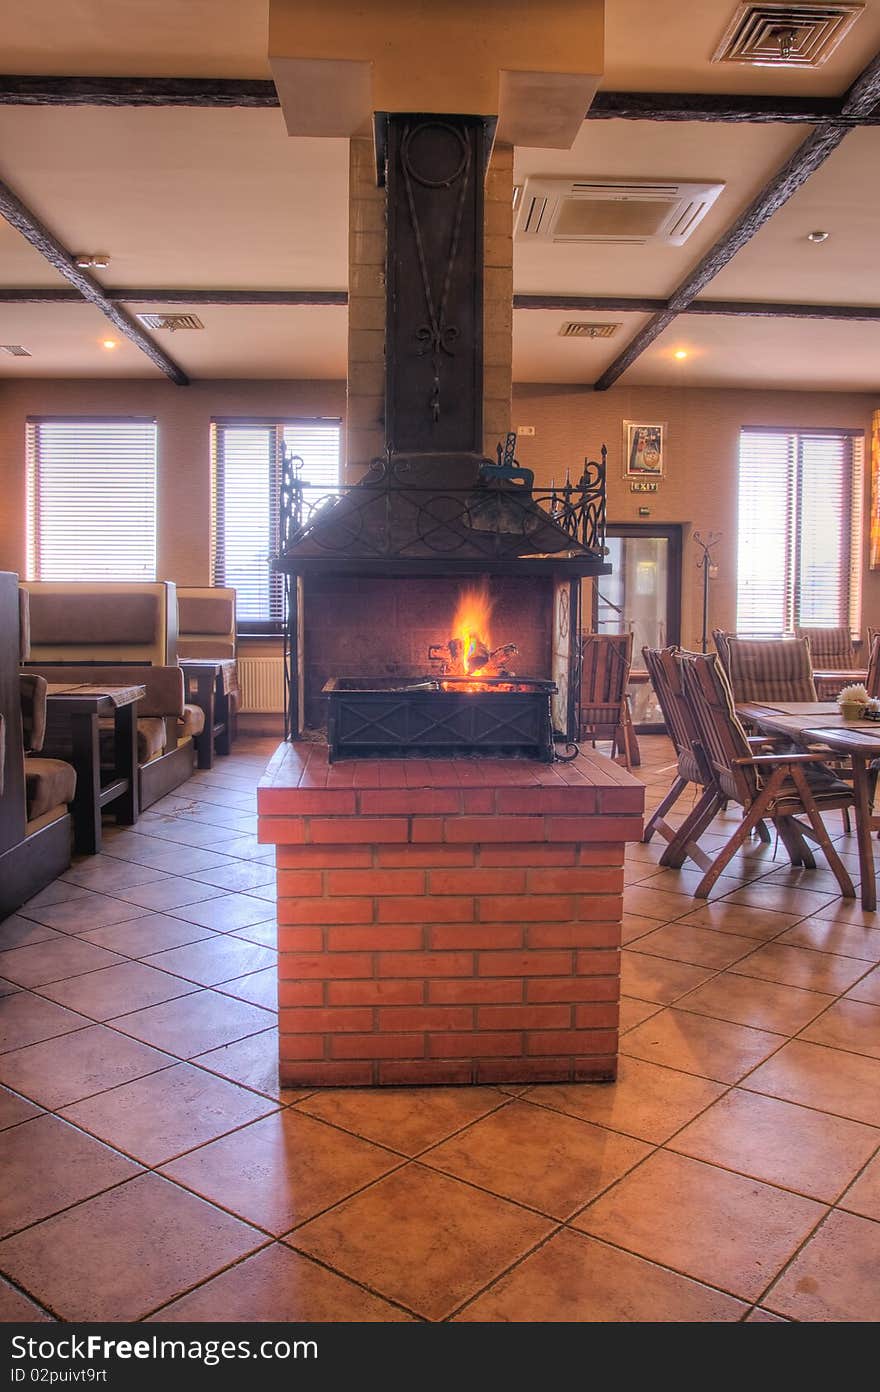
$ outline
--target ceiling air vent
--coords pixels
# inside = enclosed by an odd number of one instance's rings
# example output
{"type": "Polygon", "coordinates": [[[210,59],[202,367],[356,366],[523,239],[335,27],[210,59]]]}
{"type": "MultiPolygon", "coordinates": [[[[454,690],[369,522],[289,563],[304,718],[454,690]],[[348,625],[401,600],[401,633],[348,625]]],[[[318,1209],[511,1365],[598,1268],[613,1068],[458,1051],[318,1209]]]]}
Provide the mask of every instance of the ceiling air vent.
{"type": "Polygon", "coordinates": [[[611,338],[620,327],[619,323],[608,322],[604,323],[580,321],[567,321],[559,328],[559,335],[568,338],[611,338]]]}
{"type": "Polygon", "coordinates": [[[166,329],[171,331],[190,330],[204,330],[204,323],[195,314],[184,314],[138,313],[136,317],[145,327],[156,330],[166,329]]]}
{"type": "Polygon", "coordinates": [[[29,351],[21,345],[13,344],[0,345],[0,351],[8,355],[16,357],[29,357],[33,355],[29,351]]]}
{"type": "Polygon", "coordinates": [[[819,67],[825,62],[866,7],[859,3],[813,4],[794,5],[787,3],[741,3],[712,58],[713,62],[743,63],[762,66],[819,67]]]}
{"type": "Polygon", "coordinates": [[[663,243],[682,246],[725,187],[722,183],[688,183],[673,181],[625,181],[531,177],[526,179],[519,205],[515,235],[519,241],[625,244],[663,243]]]}

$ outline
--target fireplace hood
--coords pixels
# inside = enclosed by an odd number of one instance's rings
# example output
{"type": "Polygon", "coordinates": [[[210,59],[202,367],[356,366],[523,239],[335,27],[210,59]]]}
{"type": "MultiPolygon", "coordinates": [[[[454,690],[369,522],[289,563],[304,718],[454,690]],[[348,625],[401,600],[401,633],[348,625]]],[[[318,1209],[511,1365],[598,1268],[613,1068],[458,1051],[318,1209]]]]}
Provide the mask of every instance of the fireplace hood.
{"type": "Polygon", "coordinates": [[[356,484],[329,493],[302,485],[293,459],[285,459],[281,503],[281,548],[271,567],[289,575],[350,572],[385,575],[476,574],[563,574],[572,577],[610,573],[605,556],[605,460],[585,462],[582,476],[560,488],[535,490],[532,472],[516,463],[512,433],[491,461],[482,454],[483,346],[483,177],[491,131],[481,116],[395,114],[380,119],[376,146],[385,152],[387,235],[385,339],[385,452],[356,484]]]}

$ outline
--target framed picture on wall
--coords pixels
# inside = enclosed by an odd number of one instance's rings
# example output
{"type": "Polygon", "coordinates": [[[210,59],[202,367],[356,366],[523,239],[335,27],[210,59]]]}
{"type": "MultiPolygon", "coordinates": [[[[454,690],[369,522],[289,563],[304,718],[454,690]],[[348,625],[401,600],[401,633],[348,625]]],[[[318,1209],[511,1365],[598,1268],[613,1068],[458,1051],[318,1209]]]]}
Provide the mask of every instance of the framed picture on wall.
{"type": "Polygon", "coordinates": [[[623,421],[624,476],[628,478],[661,478],[665,472],[665,448],[666,424],[623,421]]]}

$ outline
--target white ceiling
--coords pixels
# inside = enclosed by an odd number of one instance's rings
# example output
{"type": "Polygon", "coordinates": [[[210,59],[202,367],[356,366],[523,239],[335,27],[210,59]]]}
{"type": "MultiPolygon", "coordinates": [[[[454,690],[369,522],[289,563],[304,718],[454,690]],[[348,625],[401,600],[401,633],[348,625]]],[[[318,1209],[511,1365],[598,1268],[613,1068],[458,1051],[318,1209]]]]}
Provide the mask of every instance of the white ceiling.
{"type": "MultiPolygon", "coordinates": [[[[287,138],[280,110],[1,106],[0,175],[71,251],[108,251],[112,264],[95,275],[104,285],[196,289],[345,289],[347,280],[347,142],[287,138]]],[[[514,279],[516,292],[666,297],[798,146],[809,126],[612,121],[587,121],[571,151],[516,150],[515,173],[721,181],[725,190],[686,246],[515,246],[514,279]]],[[[6,72],[99,75],[268,77],[266,0],[35,0],[0,12],[1,65],[6,72]]],[[[880,305],[876,249],[880,224],[879,127],[854,131],[811,179],[704,290],[704,297],[880,305]],[[805,241],[812,227],[832,234],[822,246],[805,241]]],[[[880,48],[880,0],[870,0],[854,28],[828,62],[816,72],[712,64],[709,59],[735,8],[736,0],[706,0],[672,7],[649,0],[606,0],[606,89],[838,96],[880,48]]],[[[680,316],[622,378],[622,382],[873,390],[880,375],[880,324],[680,316]],[[683,363],[671,356],[677,347],[690,354],[683,363]]],[[[345,377],[347,311],[339,308],[238,308],[192,305],[206,325],[204,333],[154,336],[193,377],[256,378],[345,377]]],[[[158,370],[131,344],[103,351],[101,339],[121,337],[88,305],[0,305],[0,343],[23,342],[34,354],[29,360],[0,357],[0,376],[155,376],[158,370]]],[[[610,364],[647,317],[639,314],[518,310],[514,316],[514,369],[517,380],[590,384],[610,364]],[[561,339],[558,326],[571,317],[618,322],[622,326],[610,340],[561,339]]],[[[0,287],[59,288],[64,279],[0,219],[0,287]]],[[[187,309],[158,303],[130,309],[187,309]]]]}

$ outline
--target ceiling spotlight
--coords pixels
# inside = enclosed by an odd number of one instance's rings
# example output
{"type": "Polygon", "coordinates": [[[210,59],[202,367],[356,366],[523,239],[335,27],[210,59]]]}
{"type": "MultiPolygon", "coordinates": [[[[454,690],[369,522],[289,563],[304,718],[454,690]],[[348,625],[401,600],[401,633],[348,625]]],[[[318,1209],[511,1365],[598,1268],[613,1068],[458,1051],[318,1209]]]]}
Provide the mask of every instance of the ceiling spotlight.
{"type": "Polygon", "coordinates": [[[108,339],[102,342],[103,348],[107,350],[114,350],[117,346],[117,341],[108,339]]]}
{"type": "Polygon", "coordinates": [[[813,230],[807,234],[807,240],[813,243],[821,243],[827,240],[830,234],[826,231],[822,230],[813,230]]]}
{"type": "Polygon", "coordinates": [[[76,253],[73,258],[76,266],[82,269],[96,268],[101,269],[106,268],[109,264],[111,259],[108,253],[102,252],[96,253],[76,253]]]}
{"type": "Polygon", "coordinates": [[[683,360],[687,358],[688,354],[687,350],[681,349],[675,351],[673,355],[675,359],[679,360],[683,360]]]}

